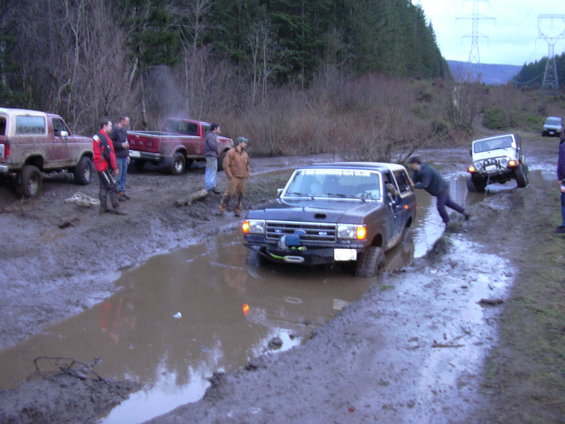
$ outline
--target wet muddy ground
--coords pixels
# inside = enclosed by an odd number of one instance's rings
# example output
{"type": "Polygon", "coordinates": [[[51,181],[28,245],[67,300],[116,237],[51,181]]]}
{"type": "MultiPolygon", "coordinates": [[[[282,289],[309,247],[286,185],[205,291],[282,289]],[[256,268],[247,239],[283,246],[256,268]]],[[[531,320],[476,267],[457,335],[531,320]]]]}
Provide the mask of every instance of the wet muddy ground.
{"type": "MultiPolygon", "coordinates": [[[[455,200],[472,205],[473,219],[458,225],[448,239],[448,246],[424,257],[442,232],[438,216],[424,196],[420,201],[419,228],[414,234],[414,243],[388,255],[390,272],[373,281],[352,278],[328,269],[249,268],[244,264],[245,252],[233,232],[238,223],[232,216],[213,217],[219,198],[211,197],[190,207],[175,208],[172,202],[201,186],[202,169],[193,169],[185,176],[173,177],[151,172],[130,175],[132,201],[125,203],[129,217],[104,216],[63,203],[78,187],[59,181],[47,183],[44,197],[22,203],[13,198],[6,187],[1,188],[3,231],[15,249],[4,253],[2,315],[0,384],[6,389],[15,387],[27,373],[35,356],[71,356],[84,362],[102,358],[95,371],[106,378],[137,381],[142,387],[107,415],[108,407],[81,416],[71,410],[58,422],[90,421],[102,417],[103,422],[139,422],[201,397],[213,372],[220,372],[203,400],[178,410],[156,422],[390,422],[469,422],[486,401],[478,389],[481,365],[489,347],[496,343],[498,307],[479,304],[481,299],[503,299],[517,274],[511,258],[489,248],[489,240],[480,236],[491,215],[509,213],[508,203],[528,201],[528,189],[512,190],[511,183],[493,190],[493,194],[468,197],[459,173],[466,159],[458,149],[441,151],[443,172],[450,175],[455,200]],[[140,263],[156,253],[189,244],[193,246],[140,263]],[[283,346],[273,354],[268,342],[279,336],[283,346]],[[238,368],[257,356],[247,368],[238,368]],[[418,258],[409,265],[406,256],[418,258]],[[322,325],[337,313],[336,319],[322,325]]],[[[529,164],[538,171],[531,187],[546,191],[551,185],[552,147],[538,143],[529,164]]],[[[276,187],[278,178],[268,172],[296,164],[297,159],[254,159],[255,172],[276,187]]],[[[250,205],[266,200],[270,190],[250,193],[250,205]]],[[[7,412],[7,396],[5,391],[0,407],[7,412]]],[[[33,391],[23,389],[19,396],[33,397],[33,391]]],[[[88,186],[89,195],[96,196],[96,186],[88,186]]],[[[304,162],[332,158],[299,158],[304,162]]]]}

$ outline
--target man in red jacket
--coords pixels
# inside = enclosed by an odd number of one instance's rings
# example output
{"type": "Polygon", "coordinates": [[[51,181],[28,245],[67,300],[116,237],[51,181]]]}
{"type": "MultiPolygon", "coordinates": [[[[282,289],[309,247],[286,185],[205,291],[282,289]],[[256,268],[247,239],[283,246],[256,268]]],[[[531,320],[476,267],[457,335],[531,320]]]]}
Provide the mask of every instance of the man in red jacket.
{"type": "Polygon", "coordinates": [[[102,120],[100,123],[100,130],[97,134],[93,136],[93,151],[95,167],[98,173],[100,185],[99,193],[100,203],[100,213],[113,213],[119,215],[126,215],[126,212],[119,209],[119,205],[117,184],[115,179],[119,174],[116,158],[112,142],[108,135],[112,128],[112,123],[108,120],[102,120]],[[107,205],[107,197],[109,193],[113,209],[109,209],[107,205]]]}

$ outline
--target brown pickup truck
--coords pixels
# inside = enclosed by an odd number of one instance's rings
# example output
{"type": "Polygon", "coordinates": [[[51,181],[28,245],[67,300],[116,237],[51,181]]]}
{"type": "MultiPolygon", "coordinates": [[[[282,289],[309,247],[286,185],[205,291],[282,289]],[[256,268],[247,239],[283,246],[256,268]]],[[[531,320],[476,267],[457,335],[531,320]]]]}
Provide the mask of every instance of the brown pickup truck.
{"type": "Polygon", "coordinates": [[[34,197],[40,193],[42,185],[42,173],[57,171],[69,171],[73,173],[75,182],[82,185],[89,184],[92,176],[92,161],[93,155],[91,138],[72,134],[64,121],[59,115],[30,110],[0,108],[0,175],[16,176],[16,187],[21,194],[27,197],[34,197]]]}
{"type": "MultiPolygon", "coordinates": [[[[165,164],[169,172],[174,175],[182,174],[189,165],[195,160],[205,160],[204,139],[206,133],[210,126],[208,122],[177,118],[166,118],[161,131],[128,131],[129,154],[132,161],[132,165],[138,169],[142,169],[146,161],[158,164],[165,164]]],[[[233,145],[233,140],[227,137],[217,136],[220,144],[218,166],[218,170],[221,170],[224,156],[233,145]]]]}

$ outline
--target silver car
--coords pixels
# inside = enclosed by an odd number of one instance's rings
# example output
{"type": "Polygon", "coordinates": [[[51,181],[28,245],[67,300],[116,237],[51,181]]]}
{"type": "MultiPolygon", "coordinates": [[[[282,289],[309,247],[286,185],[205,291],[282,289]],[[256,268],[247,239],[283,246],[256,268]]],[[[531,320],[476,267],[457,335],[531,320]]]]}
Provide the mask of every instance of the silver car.
{"type": "Polygon", "coordinates": [[[543,127],[542,136],[560,136],[562,132],[563,128],[562,123],[562,118],[558,117],[549,116],[547,117],[543,127]]]}

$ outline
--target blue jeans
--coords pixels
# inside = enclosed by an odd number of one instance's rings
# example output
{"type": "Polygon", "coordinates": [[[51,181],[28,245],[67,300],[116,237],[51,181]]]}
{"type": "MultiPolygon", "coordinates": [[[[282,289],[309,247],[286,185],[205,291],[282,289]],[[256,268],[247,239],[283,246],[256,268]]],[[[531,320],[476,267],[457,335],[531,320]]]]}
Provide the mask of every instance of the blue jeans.
{"type": "Polygon", "coordinates": [[[218,159],[214,157],[206,157],[205,181],[205,189],[210,191],[216,188],[216,181],[217,169],[218,159]]]}
{"type": "Polygon", "coordinates": [[[119,192],[125,192],[125,187],[127,179],[128,159],[127,155],[126,157],[118,157],[116,158],[119,171],[118,182],[118,188],[119,192]]]}
{"type": "Polygon", "coordinates": [[[449,222],[449,217],[446,210],[446,206],[462,214],[466,213],[465,212],[464,208],[455,202],[451,199],[449,193],[449,189],[446,189],[443,193],[437,196],[437,209],[443,221],[447,225],[449,222]]]}
{"type": "Polygon", "coordinates": [[[562,225],[565,226],[565,193],[561,193],[561,203],[562,221],[562,225]]]}

